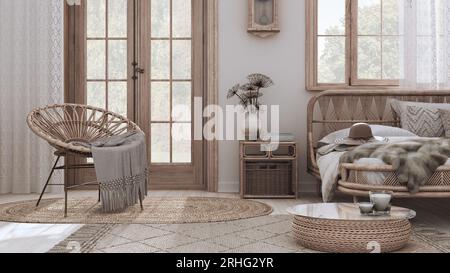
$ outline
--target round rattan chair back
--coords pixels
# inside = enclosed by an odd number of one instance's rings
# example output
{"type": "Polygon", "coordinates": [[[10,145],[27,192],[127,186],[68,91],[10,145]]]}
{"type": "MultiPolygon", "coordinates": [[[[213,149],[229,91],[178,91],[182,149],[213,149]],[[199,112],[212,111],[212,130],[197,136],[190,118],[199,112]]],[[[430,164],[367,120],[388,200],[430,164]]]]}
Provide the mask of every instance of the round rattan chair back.
{"type": "Polygon", "coordinates": [[[50,145],[56,148],[60,152],[64,152],[89,155],[91,153],[91,149],[84,146],[76,145],[77,142],[89,143],[98,139],[123,134],[130,131],[141,131],[137,125],[123,116],[98,108],[86,105],[70,104],[63,104],[59,105],[54,105],[35,109],[27,116],[27,123],[31,130],[40,137],[47,141],[50,145]]]}

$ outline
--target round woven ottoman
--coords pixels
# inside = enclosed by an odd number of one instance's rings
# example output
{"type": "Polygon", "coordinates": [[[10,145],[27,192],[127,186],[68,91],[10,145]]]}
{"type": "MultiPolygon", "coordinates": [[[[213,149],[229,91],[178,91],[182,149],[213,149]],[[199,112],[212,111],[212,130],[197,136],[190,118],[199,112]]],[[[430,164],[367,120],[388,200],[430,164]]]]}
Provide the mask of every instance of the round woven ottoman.
{"type": "Polygon", "coordinates": [[[393,207],[390,215],[386,216],[364,216],[360,214],[357,204],[343,204],[321,204],[301,205],[289,209],[288,212],[294,216],[293,225],[293,232],[295,237],[301,245],[307,248],[323,252],[344,253],[390,252],[402,249],[410,240],[411,232],[411,225],[409,220],[415,217],[416,213],[408,209],[393,207]]]}

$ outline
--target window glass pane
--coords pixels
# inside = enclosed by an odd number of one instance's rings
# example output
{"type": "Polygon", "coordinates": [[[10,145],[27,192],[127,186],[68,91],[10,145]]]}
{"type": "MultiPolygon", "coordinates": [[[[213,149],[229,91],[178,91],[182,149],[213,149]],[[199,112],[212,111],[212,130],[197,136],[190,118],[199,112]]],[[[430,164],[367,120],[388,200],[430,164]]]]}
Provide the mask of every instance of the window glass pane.
{"type": "Polygon", "coordinates": [[[191,79],[191,42],[190,40],[186,41],[182,40],[183,41],[173,41],[173,79],[191,79]]]}
{"type": "Polygon", "coordinates": [[[87,0],[86,6],[87,26],[87,38],[102,38],[106,36],[106,0],[87,0]]]}
{"type": "Polygon", "coordinates": [[[170,121],[170,86],[168,82],[153,82],[151,85],[151,121],[170,121]]]}
{"type": "Polygon", "coordinates": [[[170,45],[169,41],[161,41],[157,40],[151,42],[152,51],[151,56],[152,60],[151,61],[151,79],[170,79],[170,45]]]}
{"type": "Polygon", "coordinates": [[[173,0],[173,37],[180,38],[187,38],[191,37],[191,8],[191,0],[173,0]]]}
{"type": "Polygon", "coordinates": [[[127,41],[123,40],[110,40],[108,50],[109,54],[108,55],[109,60],[108,61],[108,69],[109,79],[118,80],[127,80],[127,41]]]}
{"type": "Polygon", "coordinates": [[[383,0],[383,34],[388,35],[396,35],[400,34],[400,27],[399,23],[400,15],[400,10],[404,5],[403,0],[383,0]]]}
{"type": "Polygon", "coordinates": [[[192,136],[191,129],[191,124],[173,124],[173,155],[172,155],[174,163],[191,163],[191,134],[192,136]]]}
{"type": "Polygon", "coordinates": [[[358,37],[358,79],[381,79],[381,37],[358,37]]]}
{"type": "Polygon", "coordinates": [[[127,0],[108,0],[108,27],[109,37],[118,38],[127,38],[127,0]]]}
{"type": "Polygon", "coordinates": [[[151,124],[151,163],[170,163],[170,124],[151,124]]]}
{"type": "Polygon", "coordinates": [[[192,99],[191,82],[174,82],[173,85],[173,121],[181,121],[186,122],[191,121],[191,109],[192,99]]]}
{"type": "Polygon", "coordinates": [[[344,37],[318,37],[318,83],[345,83],[345,66],[346,68],[345,60],[346,48],[345,44],[346,38],[344,37]]]}
{"type": "Polygon", "coordinates": [[[125,82],[110,82],[108,86],[109,86],[108,91],[108,110],[115,113],[122,115],[126,117],[127,115],[127,83],[125,82]]]}
{"type": "Polygon", "coordinates": [[[151,0],[151,36],[154,38],[168,38],[170,35],[170,1],[166,0],[151,0]]]}
{"type": "Polygon", "coordinates": [[[151,0],[151,7],[151,61],[151,103],[150,109],[152,131],[151,135],[152,163],[191,163],[191,115],[192,87],[191,83],[192,51],[192,0],[151,0]],[[170,38],[165,40],[157,38],[170,38]],[[185,38],[183,39],[171,39],[173,38],[185,38]]]}
{"type": "Polygon", "coordinates": [[[258,0],[254,1],[256,2],[254,6],[254,12],[255,22],[260,25],[265,26],[272,24],[274,20],[274,14],[273,5],[274,0],[258,0]]]}
{"type": "Polygon", "coordinates": [[[383,37],[383,75],[383,79],[387,79],[391,80],[400,79],[400,62],[401,64],[400,57],[400,38],[396,36],[391,36],[387,37],[383,37]]]}
{"type": "Polygon", "coordinates": [[[105,82],[87,82],[87,103],[88,105],[98,107],[104,109],[106,108],[106,87],[105,82]]]}
{"type": "Polygon", "coordinates": [[[345,35],[345,25],[346,5],[345,0],[318,0],[318,35],[345,35]]]}
{"type": "Polygon", "coordinates": [[[87,40],[87,79],[105,79],[106,65],[105,41],[91,40],[87,40]]]}
{"type": "Polygon", "coordinates": [[[361,35],[381,35],[381,0],[358,0],[358,33],[361,35]]]}

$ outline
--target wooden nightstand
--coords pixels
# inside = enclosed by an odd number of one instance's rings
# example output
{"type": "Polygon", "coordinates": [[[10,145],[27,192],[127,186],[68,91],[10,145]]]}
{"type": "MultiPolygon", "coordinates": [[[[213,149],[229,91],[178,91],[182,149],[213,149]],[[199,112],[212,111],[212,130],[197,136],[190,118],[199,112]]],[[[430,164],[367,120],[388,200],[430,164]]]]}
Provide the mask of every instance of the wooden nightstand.
{"type": "Polygon", "coordinates": [[[278,144],[278,148],[267,142],[255,141],[240,141],[240,193],[242,198],[254,199],[263,198],[297,198],[298,192],[298,169],[297,146],[295,142],[282,142],[278,144]]]}

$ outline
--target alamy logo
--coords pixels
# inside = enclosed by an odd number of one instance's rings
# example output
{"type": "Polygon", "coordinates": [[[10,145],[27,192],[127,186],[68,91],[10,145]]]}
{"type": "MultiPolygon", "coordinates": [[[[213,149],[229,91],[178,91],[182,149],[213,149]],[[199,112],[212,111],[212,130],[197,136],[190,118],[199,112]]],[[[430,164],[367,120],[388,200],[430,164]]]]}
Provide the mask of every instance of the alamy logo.
{"type": "Polygon", "coordinates": [[[381,246],[379,242],[375,241],[372,241],[367,244],[367,250],[371,252],[369,253],[373,253],[377,254],[381,253],[381,246]]]}
{"type": "Polygon", "coordinates": [[[70,241],[67,245],[66,249],[70,251],[70,253],[81,253],[81,244],[78,242],[74,241],[70,241]]]}

